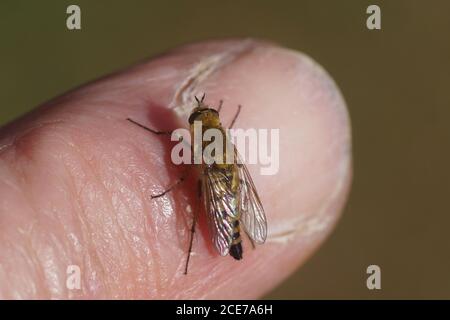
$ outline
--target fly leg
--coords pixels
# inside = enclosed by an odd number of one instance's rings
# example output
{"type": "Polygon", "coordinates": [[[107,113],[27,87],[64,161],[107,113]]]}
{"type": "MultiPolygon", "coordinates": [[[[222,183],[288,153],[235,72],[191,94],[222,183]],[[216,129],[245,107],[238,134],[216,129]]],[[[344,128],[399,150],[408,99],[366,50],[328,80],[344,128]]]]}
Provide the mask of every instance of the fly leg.
{"type": "Polygon", "coordinates": [[[175,187],[179,185],[186,180],[187,174],[189,173],[186,169],[182,176],[178,179],[166,189],[162,192],[158,194],[151,195],[152,200],[153,199],[163,196],[174,189],[175,187]]]}
{"type": "Polygon", "coordinates": [[[229,127],[230,130],[234,125],[240,113],[241,109],[241,105],[238,105],[238,109],[235,115],[234,116],[232,121],[229,127]]]}
{"type": "Polygon", "coordinates": [[[201,180],[198,180],[198,186],[197,188],[198,190],[197,207],[194,213],[191,230],[191,234],[190,239],[188,253],[186,261],[185,269],[184,274],[187,275],[188,267],[192,251],[194,235],[195,233],[195,229],[200,208],[202,193],[202,189],[201,180]]]}
{"type": "Polygon", "coordinates": [[[154,134],[159,135],[166,135],[170,136],[172,133],[172,131],[158,131],[145,126],[129,118],[127,118],[127,120],[136,125],[154,134]]]}
{"type": "Polygon", "coordinates": [[[223,100],[220,100],[219,103],[219,105],[217,109],[217,111],[219,114],[221,110],[223,105],[223,100]]]}
{"type": "MultiPolygon", "coordinates": [[[[186,180],[186,179],[188,172],[186,169],[182,176],[178,179],[165,190],[162,192],[158,194],[152,195],[151,198],[154,199],[162,196],[173,190],[174,188],[186,180]]],[[[143,129],[144,129],[154,134],[159,135],[164,135],[171,136],[172,132],[173,131],[158,131],[145,126],[129,118],[127,118],[127,120],[143,129]]],[[[180,138],[180,142],[182,140],[181,136],[180,138]]]]}

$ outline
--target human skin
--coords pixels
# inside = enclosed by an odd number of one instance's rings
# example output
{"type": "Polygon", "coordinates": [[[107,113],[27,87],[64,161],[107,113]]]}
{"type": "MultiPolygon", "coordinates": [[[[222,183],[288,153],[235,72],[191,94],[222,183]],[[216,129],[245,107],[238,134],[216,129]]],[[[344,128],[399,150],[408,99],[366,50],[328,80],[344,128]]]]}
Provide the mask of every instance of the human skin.
{"type": "Polygon", "coordinates": [[[305,55],[264,42],[250,39],[229,39],[186,45],[120,72],[81,87],[51,101],[0,129],[0,299],[96,299],[100,298],[187,299],[244,299],[261,297],[298,268],[320,245],[336,224],[348,193],[351,179],[351,140],[349,120],[345,104],[336,85],[322,68],[305,55]],[[155,200],[150,198],[179,177],[185,168],[170,163],[171,143],[167,137],[154,135],[126,121],[128,117],[157,130],[168,130],[186,126],[194,94],[204,93],[206,104],[216,106],[222,98],[224,103],[220,116],[225,125],[231,121],[238,104],[243,106],[235,128],[280,128],[280,168],[278,174],[265,176],[259,174],[258,165],[248,166],[268,216],[268,240],[254,250],[244,236],[244,258],[240,261],[220,256],[212,247],[203,211],[195,234],[188,275],[183,274],[189,240],[192,212],[197,206],[195,174],[168,194],[155,200]],[[68,265],[79,265],[81,273],[81,289],[67,289],[66,282],[68,265]]]}

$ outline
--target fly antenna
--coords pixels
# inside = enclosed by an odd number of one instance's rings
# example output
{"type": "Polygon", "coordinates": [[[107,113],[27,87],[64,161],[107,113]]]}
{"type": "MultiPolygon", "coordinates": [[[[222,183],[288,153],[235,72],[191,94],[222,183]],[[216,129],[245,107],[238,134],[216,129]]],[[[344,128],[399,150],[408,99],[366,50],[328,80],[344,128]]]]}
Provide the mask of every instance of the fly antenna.
{"type": "Polygon", "coordinates": [[[200,101],[201,102],[197,97],[198,96],[194,96],[195,100],[196,100],[198,105],[200,105],[200,101]]]}
{"type": "Polygon", "coordinates": [[[203,102],[205,98],[206,93],[203,93],[201,100],[201,102],[203,102]]]}

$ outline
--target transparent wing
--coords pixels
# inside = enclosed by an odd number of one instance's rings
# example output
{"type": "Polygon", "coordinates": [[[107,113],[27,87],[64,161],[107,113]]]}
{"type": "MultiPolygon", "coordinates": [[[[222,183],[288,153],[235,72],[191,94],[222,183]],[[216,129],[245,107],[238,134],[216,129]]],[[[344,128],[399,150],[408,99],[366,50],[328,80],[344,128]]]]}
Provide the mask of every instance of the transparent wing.
{"type": "Polygon", "coordinates": [[[236,194],[233,193],[231,189],[231,182],[227,175],[220,171],[209,168],[206,168],[202,179],[203,191],[205,195],[204,199],[207,212],[208,221],[210,232],[212,236],[212,240],[217,250],[222,256],[227,255],[232,242],[233,232],[233,222],[237,217],[238,212],[236,194]]]}
{"type": "Polygon", "coordinates": [[[240,219],[248,236],[256,243],[261,244],[265,242],[267,235],[267,223],[263,207],[250,174],[247,168],[236,150],[235,151],[236,157],[238,162],[237,166],[240,180],[239,203],[240,219]]]}

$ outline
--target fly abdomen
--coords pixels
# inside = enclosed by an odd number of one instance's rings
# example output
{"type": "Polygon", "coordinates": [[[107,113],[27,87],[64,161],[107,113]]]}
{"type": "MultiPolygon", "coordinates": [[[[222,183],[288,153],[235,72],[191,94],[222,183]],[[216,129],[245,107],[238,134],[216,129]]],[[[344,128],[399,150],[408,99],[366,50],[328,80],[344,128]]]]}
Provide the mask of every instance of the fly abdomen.
{"type": "Polygon", "coordinates": [[[240,231],[239,220],[235,220],[234,222],[233,229],[232,243],[230,247],[229,253],[234,259],[238,260],[242,259],[242,255],[243,251],[241,243],[240,231]]]}

